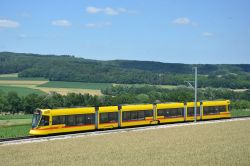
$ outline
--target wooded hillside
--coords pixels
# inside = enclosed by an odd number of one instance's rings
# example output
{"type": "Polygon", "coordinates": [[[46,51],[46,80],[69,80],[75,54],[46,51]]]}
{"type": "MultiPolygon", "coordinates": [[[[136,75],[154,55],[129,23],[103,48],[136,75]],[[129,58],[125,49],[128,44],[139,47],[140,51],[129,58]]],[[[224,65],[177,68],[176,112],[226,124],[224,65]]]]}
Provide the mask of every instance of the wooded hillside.
{"type": "MultiPolygon", "coordinates": [[[[121,60],[103,61],[92,60],[66,55],[59,56],[51,55],[27,54],[22,53],[0,52],[0,74],[19,73],[18,77],[43,77],[55,81],[70,81],[91,82],[114,83],[118,83],[135,84],[133,83],[156,84],[181,85],[185,84],[184,81],[193,80],[192,69],[195,65],[174,63],[168,63],[144,61],[121,60]]],[[[198,64],[199,82],[199,87],[220,87],[236,89],[239,88],[250,88],[250,64],[236,64],[232,65],[222,64],[213,65],[209,64],[198,64]]]]}

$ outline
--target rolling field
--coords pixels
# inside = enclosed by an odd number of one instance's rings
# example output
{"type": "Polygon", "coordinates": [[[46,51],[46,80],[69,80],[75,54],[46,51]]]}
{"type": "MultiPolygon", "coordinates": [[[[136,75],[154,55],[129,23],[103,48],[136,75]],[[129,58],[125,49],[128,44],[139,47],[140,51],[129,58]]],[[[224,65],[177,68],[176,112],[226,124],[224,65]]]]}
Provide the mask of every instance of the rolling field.
{"type": "Polygon", "coordinates": [[[8,93],[9,92],[13,92],[13,91],[15,92],[21,96],[25,96],[29,94],[33,93],[41,95],[42,94],[46,94],[40,90],[30,88],[24,87],[7,86],[5,86],[7,85],[3,86],[0,85],[0,92],[8,93]]]}
{"type": "Polygon", "coordinates": [[[10,74],[0,74],[0,78],[17,78],[18,77],[18,73],[14,73],[10,74]]]}
{"type": "Polygon", "coordinates": [[[188,126],[177,127],[153,130],[107,134],[107,135],[90,136],[64,140],[57,140],[45,142],[4,146],[0,146],[0,150],[1,162],[7,165],[83,165],[250,165],[250,127],[250,120],[238,121],[188,126]]]}
{"type": "Polygon", "coordinates": [[[32,114],[23,114],[21,115],[0,115],[0,120],[4,120],[19,119],[32,119],[32,114]]]}
{"type": "Polygon", "coordinates": [[[11,119],[9,120],[0,120],[0,127],[14,126],[25,125],[29,124],[30,125],[32,120],[30,119],[11,119]]]}
{"type": "Polygon", "coordinates": [[[31,124],[26,124],[28,125],[21,125],[13,126],[9,126],[1,127],[0,125],[0,138],[11,138],[18,137],[27,136],[29,133],[30,127],[31,129],[31,124]]]}
{"type": "Polygon", "coordinates": [[[182,87],[182,86],[168,85],[157,85],[143,84],[113,84],[113,86],[121,86],[132,87],[133,86],[138,87],[151,86],[155,86],[161,88],[172,89],[180,87],[182,87]]]}
{"type": "Polygon", "coordinates": [[[75,82],[71,82],[55,81],[51,81],[46,83],[45,83],[41,85],[39,85],[39,87],[43,87],[58,88],[67,88],[84,89],[90,89],[99,90],[105,88],[110,87],[113,85],[110,83],[91,83],[75,82]]]}
{"type": "Polygon", "coordinates": [[[0,138],[9,138],[14,137],[27,136],[31,127],[31,120],[32,116],[31,114],[27,114],[25,115],[1,115],[0,118],[0,138]]]}
{"type": "Polygon", "coordinates": [[[47,79],[41,78],[20,78],[16,76],[19,76],[16,73],[12,74],[4,74],[0,75],[0,91],[8,93],[8,92],[13,91],[17,92],[20,96],[24,96],[28,94],[34,93],[39,94],[44,94],[52,92],[56,92],[60,94],[65,95],[69,93],[79,93],[84,94],[88,93],[91,95],[95,95],[99,96],[102,95],[101,90],[101,89],[112,86],[112,84],[108,83],[90,83],[74,82],[52,81],[48,81],[47,79]]]}

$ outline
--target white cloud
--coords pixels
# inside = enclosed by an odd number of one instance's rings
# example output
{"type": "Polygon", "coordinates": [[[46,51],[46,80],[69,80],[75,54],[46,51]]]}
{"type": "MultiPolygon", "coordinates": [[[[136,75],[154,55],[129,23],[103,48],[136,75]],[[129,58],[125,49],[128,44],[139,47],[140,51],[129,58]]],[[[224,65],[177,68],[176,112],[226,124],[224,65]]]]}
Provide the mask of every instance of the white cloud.
{"type": "Polygon", "coordinates": [[[107,15],[117,15],[123,13],[128,12],[128,10],[124,8],[113,8],[109,7],[103,8],[99,8],[91,6],[89,7],[87,7],[86,10],[87,13],[92,14],[103,13],[107,15]]]}
{"type": "Polygon", "coordinates": [[[104,9],[103,8],[103,12],[108,15],[118,15],[119,13],[119,11],[115,9],[108,7],[104,9]]]}
{"type": "Polygon", "coordinates": [[[190,19],[186,17],[182,17],[175,19],[173,22],[174,24],[183,25],[191,24],[192,23],[190,19]]]}
{"type": "Polygon", "coordinates": [[[0,28],[16,28],[20,26],[20,24],[18,22],[10,20],[4,19],[0,19],[0,28]]]}
{"type": "Polygon", "coordinates": [[[66,27],[68,27],[72,25],[70,21],[62,19],[63,20],[56,20],[52,21],[52,25],[66,27]]]}
{"type": "Polygon", "coordinates": [[[87,13],[93,14],[101,12],[102,9],[90,6],[91,7],[87,7],[86,10],[87,13]]]}
{"type": "Polygon", "coordinates": [[[85,24],[85,27],[90,28],[101,28],[109,26],[113,25],[112,24],[111,22],[105,22],[101,23],[89,23],[85,24]]]}
{"type": "Polygon", "coordinates": [[[202,36],[209,37],[214,36],[214,34],[210,32],[204,32],[203,31],[202,36]]]}

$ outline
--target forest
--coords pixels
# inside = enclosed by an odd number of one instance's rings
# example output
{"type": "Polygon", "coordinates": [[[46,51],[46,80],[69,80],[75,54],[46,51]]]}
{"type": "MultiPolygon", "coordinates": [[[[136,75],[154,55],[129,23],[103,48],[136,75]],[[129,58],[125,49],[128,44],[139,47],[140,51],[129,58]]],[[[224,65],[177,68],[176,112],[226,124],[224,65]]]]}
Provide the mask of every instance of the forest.
{"type": "Polygon", "coordinates": [[[186,80],[190,81],[193,80],[193,73],[192,68],[197,65],[198,69],[199,87],[229,88],[234,89],[250,89],[250,64],[219,64],[215,65],[207,64],[198,64],[200,65],[190,64],[166,63],[158,62],[123,60],[103,61],[93,60],[81,58],[70,55],[60,55],[62,56],[50,55],[28,54],[21,53],[1,52],[0,55],[0,74],[17,73],[19,77],[43,77],[52,81],[71,81],[99,83],[109,83],[132,84],[170,85],[184,85],[186,80]]]}

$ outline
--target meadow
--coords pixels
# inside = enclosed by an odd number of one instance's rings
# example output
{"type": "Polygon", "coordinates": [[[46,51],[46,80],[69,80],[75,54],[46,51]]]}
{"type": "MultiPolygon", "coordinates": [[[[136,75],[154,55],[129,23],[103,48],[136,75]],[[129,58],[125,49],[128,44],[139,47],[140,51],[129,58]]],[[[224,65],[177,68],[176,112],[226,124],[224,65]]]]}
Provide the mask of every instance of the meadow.
{"type": "Polygon", "coordinates": [[[30,114],[27,114],[23,115],[0,115],[0,138],[11,138],[16,137],[27,136],[31,127],[31,121],[32,115],[30,114]]]}
{"type": "Polygon", "coordinates": [[[90,83],[76,82],[72,82],[56,81],[49,81],[49,82],[39,85],[39,87],[43,87],[60,88],[68,88],[85,89],[92,89],[99,90],[105,88],[111,87],[113,85],[110,83],[90,83]]]}
{"type": "Polygon", "coordinates": [[[182,85],[178,86],[174,85],[157,85],[143,84],[113,84],[113,86],[123,86],[130,87],[135,86],[133,87],[137,87],[141,88],[139,87],[150,86],[155,86],[161,88],[172,89],[176,88],[183,87],[182,85]]]}
{"type": "Polygon", "coordinates": [[[46,93],[40,90],[30,88],[24,87],[7,86],[5,86],[7,85],[3,86],[0,85],[0,92],[8,93],[9,92],[15,92],[19,95],[21,96],[25,96],[32,93],[40,95],[46,94],[46,93]]]}
{"type": "Polygon", "coordinates": [[[9,138],[20,137],[27,136],[29,135],[29,131],[31,127],[31,124],[26,124],[26,125],[4,126],[5,127],[1,126],[0,127],[0,138],[9,138]]]}
{"type": "Polygon", "coordinates": [[[231,116],[234,117],[249,116],[250,116],[250,109],[235,109],[231,111],[231,116]]]}
{"type": "Polygon", "coordinates": [[[7,120],[0,120],[0,127],[14,126],[18,126],[23,125],[31,124],[31,119],[7,119],[9,120],[5,119],[7,120]]]}
{"type": "Polygon", "coordinates": [[[11,115],[0,115],[0,120],[4,120],[19,119],[31,119],[32,118],[32,114],[27,114],[15,115],[9,114],[11,115]]]}
{"type": "Polygon", "coordinates": [[[250,127],[250,120],[237,121],[221,123],[207,124],[177,127],[161,129],[140,131],[108,134],[104,135],[94,135],[80,138],[34,143],[14,145],[1,146],[0,149],[1,162],[7,165],[43,165],[48,162],[51,165],[146,165],[233,165],[250,165],[250,160],[249,156],[250,152],[250,127]],[[29,156],[23,160],[24,156],[29,156]]]}
{"type": "Polygon", "coordinates": [[[0,75],[0,91],[3,92],[7,93],[13,91],[17,92],[20,96],[25,96],[32,93],[41,94],[47,94],[51,92],[56,92],[60,94],[65,95],[69,93],[79,93],[84,94],[88,93],[91,95],[95,95],[100,96],[102,95],[101,90],[101,89],[109,87],[113,86],[112,85],[111,83],[90,83],[74,82],[52,81],[50,81],[44,78],[20,78],[17,73],[12,73],[14,74],[4,74],[0,75]]]}

